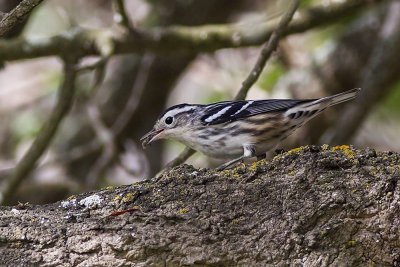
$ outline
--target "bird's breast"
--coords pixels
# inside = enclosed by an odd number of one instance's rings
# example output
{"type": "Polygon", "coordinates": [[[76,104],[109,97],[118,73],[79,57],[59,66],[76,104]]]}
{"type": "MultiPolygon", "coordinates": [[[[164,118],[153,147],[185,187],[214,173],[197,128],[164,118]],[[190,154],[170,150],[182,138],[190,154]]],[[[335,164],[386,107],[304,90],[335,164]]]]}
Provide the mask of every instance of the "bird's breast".
{"type": "Polygon", "coordinates": [[[208,128],[201,129],[197,131],[189,132],[181,136],[179,141],[192,148],[203,153],[208,156],[216,158],[230,159],[241,156],[243,153],[243,138],[236,136],[232,136],[221,128],[219,129],[211,127],[206,127],[208,128]]]}

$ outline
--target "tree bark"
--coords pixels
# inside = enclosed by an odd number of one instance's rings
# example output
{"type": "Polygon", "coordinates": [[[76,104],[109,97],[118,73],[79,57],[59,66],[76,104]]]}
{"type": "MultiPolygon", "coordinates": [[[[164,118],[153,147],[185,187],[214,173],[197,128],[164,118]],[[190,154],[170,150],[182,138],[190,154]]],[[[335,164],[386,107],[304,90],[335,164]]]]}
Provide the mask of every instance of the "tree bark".
{"type": "Polygon", "coordinates": [[[359,150],[347,146],[331,147],[307,146],[278,155],[269,161],[263,160],[253,164],[219,172],[182,165],[168,171],[159,177],[131,185],[114,188],[109,188],[72,197],[64,201],[42,206],[21,205],[17,207],[0,207],[0,265],[25,266],[33,265],[52,266],[264,266],[372,266],[397,266],[400,262],[400,182],[400,154],[389,152],[377,152],[371,149],[359,150]],[[114,213],[125,210],[123,214],[114,213]]]}

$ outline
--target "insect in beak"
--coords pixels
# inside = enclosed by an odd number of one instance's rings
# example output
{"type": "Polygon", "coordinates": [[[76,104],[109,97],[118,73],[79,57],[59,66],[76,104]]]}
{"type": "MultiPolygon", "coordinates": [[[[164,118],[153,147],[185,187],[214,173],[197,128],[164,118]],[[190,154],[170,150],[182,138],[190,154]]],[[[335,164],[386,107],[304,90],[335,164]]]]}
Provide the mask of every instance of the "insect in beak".
{"type": "Polygon", "coordinates": [[[154,130],[154,129],[152,130],[143,136],[140,140],[142,142],[142,146],[144,150],[148,144],[149,145],[152,142],[156,140],[157,140],[160,135],[164,130],[165,129],[158,130],[154,130]]]}

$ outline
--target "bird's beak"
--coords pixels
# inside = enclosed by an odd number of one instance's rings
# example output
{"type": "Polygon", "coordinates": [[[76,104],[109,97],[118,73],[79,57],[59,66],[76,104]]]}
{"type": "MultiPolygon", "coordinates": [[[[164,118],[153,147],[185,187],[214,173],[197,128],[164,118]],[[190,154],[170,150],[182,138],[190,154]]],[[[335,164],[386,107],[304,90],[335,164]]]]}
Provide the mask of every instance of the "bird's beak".
{"type": "Polygon", "coordinates": [[[140,140],[142,142],[142,146],[144,150],[148,144],[149,145],[152,142],[156,140],[160,137],[160,135],[164,130],[165,129],[158,130],[154,130],[154,129],[152,130],[143,136],[140,140]]]}

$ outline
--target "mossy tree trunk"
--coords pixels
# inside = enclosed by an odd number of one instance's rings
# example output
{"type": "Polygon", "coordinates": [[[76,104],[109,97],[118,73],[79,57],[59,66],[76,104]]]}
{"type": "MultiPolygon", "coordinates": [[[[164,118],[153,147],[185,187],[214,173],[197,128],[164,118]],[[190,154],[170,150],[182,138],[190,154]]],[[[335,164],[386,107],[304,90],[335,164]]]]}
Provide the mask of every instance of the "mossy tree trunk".
{"type": "Polygon", "coordinates": [[[316,266],[398,266],[400,259],[400,154],[377,152],[371,149],[359,150],[345,146],[335,147],[320,147],[312,146],[293,150],[277,156],[269,161],[264,161],[220,172],[183,165],[168,171],[161,176],[136,184],[103,190],[72,197],[67,200],[43,206],[0,207],[0,265],[91,266],[283,266],[291,265],[316,266]],[[130,209],[130,211],[116,216],[115,212],[130,209]]]}

